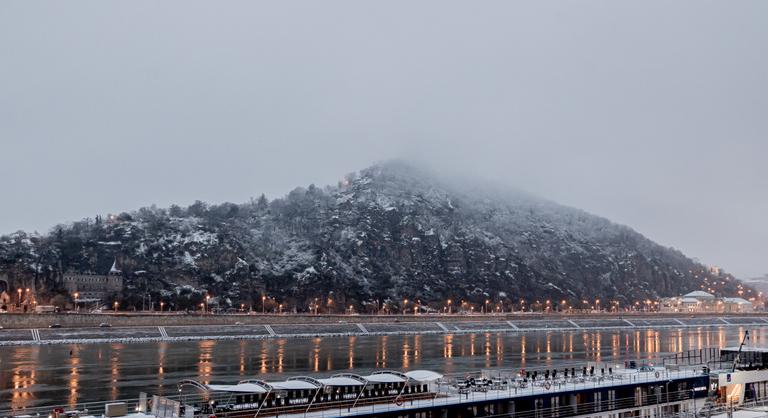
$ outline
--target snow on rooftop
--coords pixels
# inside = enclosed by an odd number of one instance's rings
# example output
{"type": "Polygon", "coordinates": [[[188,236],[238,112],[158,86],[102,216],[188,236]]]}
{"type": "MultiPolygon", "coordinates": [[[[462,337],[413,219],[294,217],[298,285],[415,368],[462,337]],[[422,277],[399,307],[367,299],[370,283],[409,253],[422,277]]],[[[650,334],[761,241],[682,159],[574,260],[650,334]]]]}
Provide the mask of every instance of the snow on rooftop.
{"type": "Polygon", "coordinates": [[[317,389],[318,386],[310,382],[302,380],[287,380],[289,381],[277,382],[269,382],[268,384],[275,389],[282,390],[310,390],[317,389]]]}
{"type": "Polygon", "coordinates": [[[421,382],[429,382],[437,380],[443,377],[443,375],[432,371],[426,370],[416,370],[410,371],[405,373],[410,379],[421,382]]]}
{"type": "MultiPolygon", "coordinates": [[[[741,351],[748,352],[759,352],[768,353],[768,348],[759,347],[751,346],[745,346],[741,348],[741,351]]],[[[721,349],[721,353],[723,351],[734,352],[738,352],[740,348],[738,347],[726,347],[721,349]]]]}
{"type": "Polygon", "coordinates": [[[320,381],[323,385],[330,386],[361,386],[365,385],[365,382],[350,377],[342,376],[335,376],[330,378],[318,379],[319,383],[320,381]]]}
{"type": "Polygon", "coordinates": [[[684,295],[682,296],[685,298],[695,298],[699,299],[701,298],[710,299],[714,299],[714,295],[711,294],[703,291],[697,290],[684,295]]]}
{"type": "Polygon", "coordinates": [[[752,303],[742,298],[736,297],[726,297],[722,300],[726,303],[731,303],[743,305],[746,304],[750,304],[752,303]]]}
{"type": "Polygon", "coordinates": [[[370,375],[361,377],[371,383],[401,383],[406,381],[407,379],[400,375],[392,373],[383,372],[381,373],[377,373],[370,375]]]}
{"type": "Polygon", "coordinates": [[[712,418],[725,418],[729,417],[736,418],[764,418],[768,413],[768,407],[762,406],[757,406],[746,410],[748,409],[734,411],[731,413],[725,412],[721,414],[711,415],[712,418]]]}
{"type": "Polygon", "coordinates": [[[251,393],[255,393],[259,394],[268,392],[265,388],[259,385],[252,383],[239,383],[234,385],[216,385],[210,384],[205,386],[211,391],[224,392],[251,393]]]}

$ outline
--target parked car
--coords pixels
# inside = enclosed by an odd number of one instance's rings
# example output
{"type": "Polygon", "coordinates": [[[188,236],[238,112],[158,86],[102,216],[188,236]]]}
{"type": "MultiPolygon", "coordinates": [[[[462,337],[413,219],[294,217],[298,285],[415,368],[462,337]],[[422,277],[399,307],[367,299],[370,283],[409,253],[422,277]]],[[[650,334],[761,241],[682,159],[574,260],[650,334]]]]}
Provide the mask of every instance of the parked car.
{"type": "Polygon", "coordinates": [[[107,328],[111,327],[111,324],[103,322],[99,324],[99,327],[102,328],[107,328]]]}
{"type": "Polygon", "coordinates": [[[49,328],[61,328],[61,325],[57,323],[54,323],[49,325],[49,328]]]}

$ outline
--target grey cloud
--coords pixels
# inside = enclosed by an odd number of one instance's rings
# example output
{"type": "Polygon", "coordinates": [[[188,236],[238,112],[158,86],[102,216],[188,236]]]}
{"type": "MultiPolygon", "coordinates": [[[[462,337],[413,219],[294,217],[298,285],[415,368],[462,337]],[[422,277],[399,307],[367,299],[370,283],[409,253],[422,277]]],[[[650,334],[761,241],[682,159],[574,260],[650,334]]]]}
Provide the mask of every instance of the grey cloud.
{"type": "Polygon", "coordinates": [[[768,150],[768,28],[768,3],[760,1],[693,1],[539,1],[509,2],[399,1],[377,2],[344,1],[204,2],[3,1],[0,5],[0,122],[2,197],[0,204],[0,232],[29,229],[45,231],[55,223],[152,204],[189,203],[195,200],[239,202],[263,192],[277,197],[297,185],[334,183],[343,174],[382,159],[412,156],[440,170],[472,173],[490,181],[501,181],[631,226],[655,240],[745,277],[766,273],[765,244],[768,238],[768,178],[763,167],[768,150]]]}

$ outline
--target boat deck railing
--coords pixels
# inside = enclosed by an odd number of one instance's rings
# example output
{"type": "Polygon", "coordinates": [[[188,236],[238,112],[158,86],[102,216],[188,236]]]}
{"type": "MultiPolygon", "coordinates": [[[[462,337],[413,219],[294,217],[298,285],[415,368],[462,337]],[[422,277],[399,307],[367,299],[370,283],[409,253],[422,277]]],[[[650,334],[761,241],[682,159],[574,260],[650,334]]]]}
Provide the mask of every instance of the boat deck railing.
{"type": "Polygon", "coordinates": [[[0,410],[0,417],[19,417],[26,416],[34,418],[48,418],[56,408],[62,409],[66,412],[78,411],[79,416],[91,416],[89,415],[100,416],[105,412],[105,405],[112,403],[125,403],[128,407],[128,413],[134,412],[136,407],[139,403],[139,398],[127,398],[104,401],[84,402],[55,406],[38,406],[0,410]]]}
{"type": "MultiPolygon", "coordinates": [[[[598,376],[579,376],[572,378],[539,379],[525,382],[520,379],[509,379],[504,382],[491,379],[484,381],[476,380],[472,383],[451,378],[445,380],[434,386],[434,391],[397,396],[388,396],[360,399],[353,409],[351,400],[341,400],[324,403],[308,410],[306,405],[297,404],[265,409],[256,414],[257,408],[224,411],[220,410],[210,411],[218,417],[264,416],[303,417],[337,417],[373,414],[396,411],[405,411],[430,407],[451,406],[497,399],[511,399],[539,394],[581,390],[593,388],[652,382],[666,383],[675,380],[697,376],[702,374],[694,370],[658,370],[658,375],[654,372],[640,372],[624,371],[608,377],[598,376]]],[[[104,413],[106,403],[123,402],[128,406],[129,413],[134,411],[139,403],[139,399],[125,399],[102,402],[79,403],[67,406],[64,411],[79,411],[80,416],[91,415],[98,416],[104,413]]],[[[23,415],[47,418],[53,409],[52,407],[34,407],[21,410],[12,410],[0,411],[0,416],[19,416],[23,415]]],[[[577,407],[586,411],[590,408],[611,409],[630,406],[634,399],[616,399],[611,406],[605,400],[599,405],[586,404],[577,407]]],[[[188,396],[172,395],[166,398],[178,401],[184,406],[204,401],[203,397],[193,399],[188,396]]],[[[687,392],[671,393],[664,399],[668,402],[686,399],[693,394],[687,392]]],[[[191,415],[197,418],[209,417],[210,412],[202,413],[198,412],[191,415]]],[[[525,414],[521,412],[515,415],[524,418],[525,414]]],[[[573,408],[569,405],[559,408],[573,408]]]]}
{"type": "MultiPolygon", "coordinates": [[[[689,370],[679,371],[660,371],[657,377],[655,372],[629,374],[611,379],[565,379],[555,384],[542,380],[522,387],[509,384],[502,386],[491,384],[484,387],[480,386],[460,387],[454,383],[442,382],[432,397],[424,399],[406,399],[399,403],[392,399],[385,402],[371,402],[353,407],[349,403],[341,402],[329,403],[318,409],[293,413],[279,410],[279,417],[299,417],[316,418],[373,415],[401,411],[405,414],[411,411],[439,407],[451,407],[493,400],[511,400],[533,395],[583,390],[592,388],[656,382],[663,386],[675,380],[694,377],[703,375],[700,371],[689,370]]],[[[568,416],[573,412],[587,414],[601,410],[629,408],[637,406],[635,397],[575,405],[566,405],[546,411],[538,411],[539,416],[568,416]]],[[[666,392],[662,395],[647,396],[641,401],[647,405],[659,405],[691,399],[695,393],[690,390],[675,392],[666,392]]],[[[533,417],[536,412],[516,411],[515,416],[520,418],[533,417]]],[[[278,411],[262,410],[258,416],[274,416],[278,411]]]]}

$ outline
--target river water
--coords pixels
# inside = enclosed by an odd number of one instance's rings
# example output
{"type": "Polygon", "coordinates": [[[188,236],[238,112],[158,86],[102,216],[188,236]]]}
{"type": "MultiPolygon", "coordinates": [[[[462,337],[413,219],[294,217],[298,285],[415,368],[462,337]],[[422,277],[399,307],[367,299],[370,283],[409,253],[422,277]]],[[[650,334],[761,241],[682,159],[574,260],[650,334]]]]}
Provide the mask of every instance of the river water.
{"type": "MultiPolygon", "coordinates": [[[[586,361],[623,361],[656,359],[666,354],[692,349],[738,345],[746,327],[624,330],[528,332],[523,334],[505,333],[487,333],[444,335],[357,336],[305,339],[222,340],[120,344],[38,345],[0,347],[0,410],[29,408],[38,406],[65,405],[74,408],[77,403],[136,398],[141,390],[153,394],[175,394],[177,381],[194,377],[202,382],[231,383],[248,378],[279,380],[292,376],[312,374],[327,375],[340,372],[367,373],[376,369],[428,369],[444,373],[477,371],[484,368],[513,368],[547,366],[586,361]]],[[[768,328],[750,327],[751,344],[768,347],[768,328]]]]}

